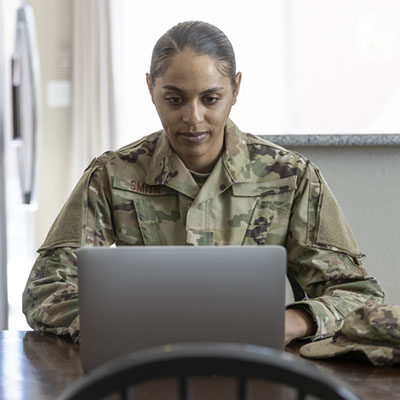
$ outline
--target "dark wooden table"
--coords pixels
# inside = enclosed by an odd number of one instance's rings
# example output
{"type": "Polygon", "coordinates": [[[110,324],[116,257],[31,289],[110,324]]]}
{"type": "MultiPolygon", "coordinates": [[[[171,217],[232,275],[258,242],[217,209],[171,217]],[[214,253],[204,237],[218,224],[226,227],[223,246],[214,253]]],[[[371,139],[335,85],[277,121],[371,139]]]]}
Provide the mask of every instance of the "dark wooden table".
{"type": "MultiPolygon", "coordinates": [[[[51,335],[34,332],[8,331],[0,331],[0,400],[12,400],[49,399],[54,400],[70,384],[83,375],[80,364],[79,351],[79,346],[67,340],[51,335]]],[[[324,373],[340,379],[362,399],[374,400],[400,399],[400,367],[382,368],[375,368],[367,361],[351,355],[328,360],[311,362],[324,373]]],[[[299,344],[289,346],[288,351],[298,355],[299,344]]],[[[223,396],[219,395],[219,400],[223,400],[223,396]]]]}

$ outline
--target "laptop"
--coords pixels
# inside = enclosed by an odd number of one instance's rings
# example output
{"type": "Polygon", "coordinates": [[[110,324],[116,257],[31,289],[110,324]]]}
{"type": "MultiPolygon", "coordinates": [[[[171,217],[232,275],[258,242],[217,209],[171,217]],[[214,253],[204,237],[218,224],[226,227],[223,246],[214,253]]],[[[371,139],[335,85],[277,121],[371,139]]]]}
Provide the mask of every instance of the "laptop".
{"type": "Polygon", "coordinates": [[[282,246],[261,246],[247,247],[225,246],[202,247],[180,246],[135,246],[133,247],[103,248],[93,247],[78,250],[78,282],[80,302],[81,358],[82,367],[86,371],[120,355],[139,349],[173,343],[192,342],[230,342],[260,345],[280,350],[284,349],[284,320],[285,298],[286,252],[282,246]]]}

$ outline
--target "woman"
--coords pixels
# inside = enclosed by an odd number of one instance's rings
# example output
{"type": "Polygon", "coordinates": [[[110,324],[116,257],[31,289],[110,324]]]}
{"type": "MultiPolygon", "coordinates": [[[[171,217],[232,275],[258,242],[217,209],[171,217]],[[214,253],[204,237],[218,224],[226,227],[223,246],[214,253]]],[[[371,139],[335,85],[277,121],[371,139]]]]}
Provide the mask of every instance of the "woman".
{"type": "Polygon", "coordinates": [[[381,302],[384,294],[375,280],[367,275],[360,262],[361,256],[350,230],[333,196],[317,168],[302,156],[251,135],[242,133],[228,118],[232,106],[237,101],[242,75],[236,72],[234,52],[228,38],[217,28],[204,22],[185,22],[174,27],[161,37],[154,48],[147,83],[152,100],[160,117],[163,129],[115,152],[108,152],[93,161],[86,171],[56,220],[39,252],[39,256],[33,268],[24,293],[23,307],[29,323],[34,329],[60,334],[68,334],[79,341],[76,252],[80,246],[139,245],[252,245],[276,244],[285,246],[288,253],[288,264],[308,297],[288,306],[286,312],[286,343],[297,338],[310,337],[314,339],[330,336],[339,329],[346,314],[370,299],[381,302]]]}

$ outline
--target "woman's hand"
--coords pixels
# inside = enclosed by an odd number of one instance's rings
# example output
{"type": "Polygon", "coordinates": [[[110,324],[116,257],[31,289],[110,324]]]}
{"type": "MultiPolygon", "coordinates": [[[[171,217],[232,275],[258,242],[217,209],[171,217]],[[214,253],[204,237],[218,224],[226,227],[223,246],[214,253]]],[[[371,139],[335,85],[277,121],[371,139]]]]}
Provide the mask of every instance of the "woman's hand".
{"type": "Polygon", "coordinates": [[[315,325],[313,320],[311,316],[306,312],[300,309],[287,309],[285,312],[285,345],[288,345],[292,340],[312,335],[315,330],[315,325]]]}

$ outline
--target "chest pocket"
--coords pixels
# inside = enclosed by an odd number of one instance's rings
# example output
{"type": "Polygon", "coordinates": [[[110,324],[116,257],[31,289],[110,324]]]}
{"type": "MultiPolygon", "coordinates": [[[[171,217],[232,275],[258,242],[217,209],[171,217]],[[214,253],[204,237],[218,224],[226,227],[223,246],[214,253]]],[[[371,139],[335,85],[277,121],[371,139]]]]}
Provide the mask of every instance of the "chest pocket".
{"type": "Polygon", "coordinates": [[[113,187],[114,214],[116,225],[120,225],[120,230],[125,232],[130,230],[141,236],[141,240],[144,245],[165,245],[169,244],[171,237],[177,237],[175,232],[180,221],[180,214],[177,202],[177,196],[175,191],[163,186],[154,186],[119,178],[114,178],[113,187]],[[125,211],[125,215],[121,217],[118,213],[118,210],[125,211]]]}
{"type": "Polygon", "coordinates": [[[242,245],[284,244],[286,240],[291,208],[296,187],[296,176],[286,178],[268,182],[237,184],[232,187],[234,197],[253,199],[254,208],[250,211],[250,216],[247,227],[242,240],[242,245]]]}

